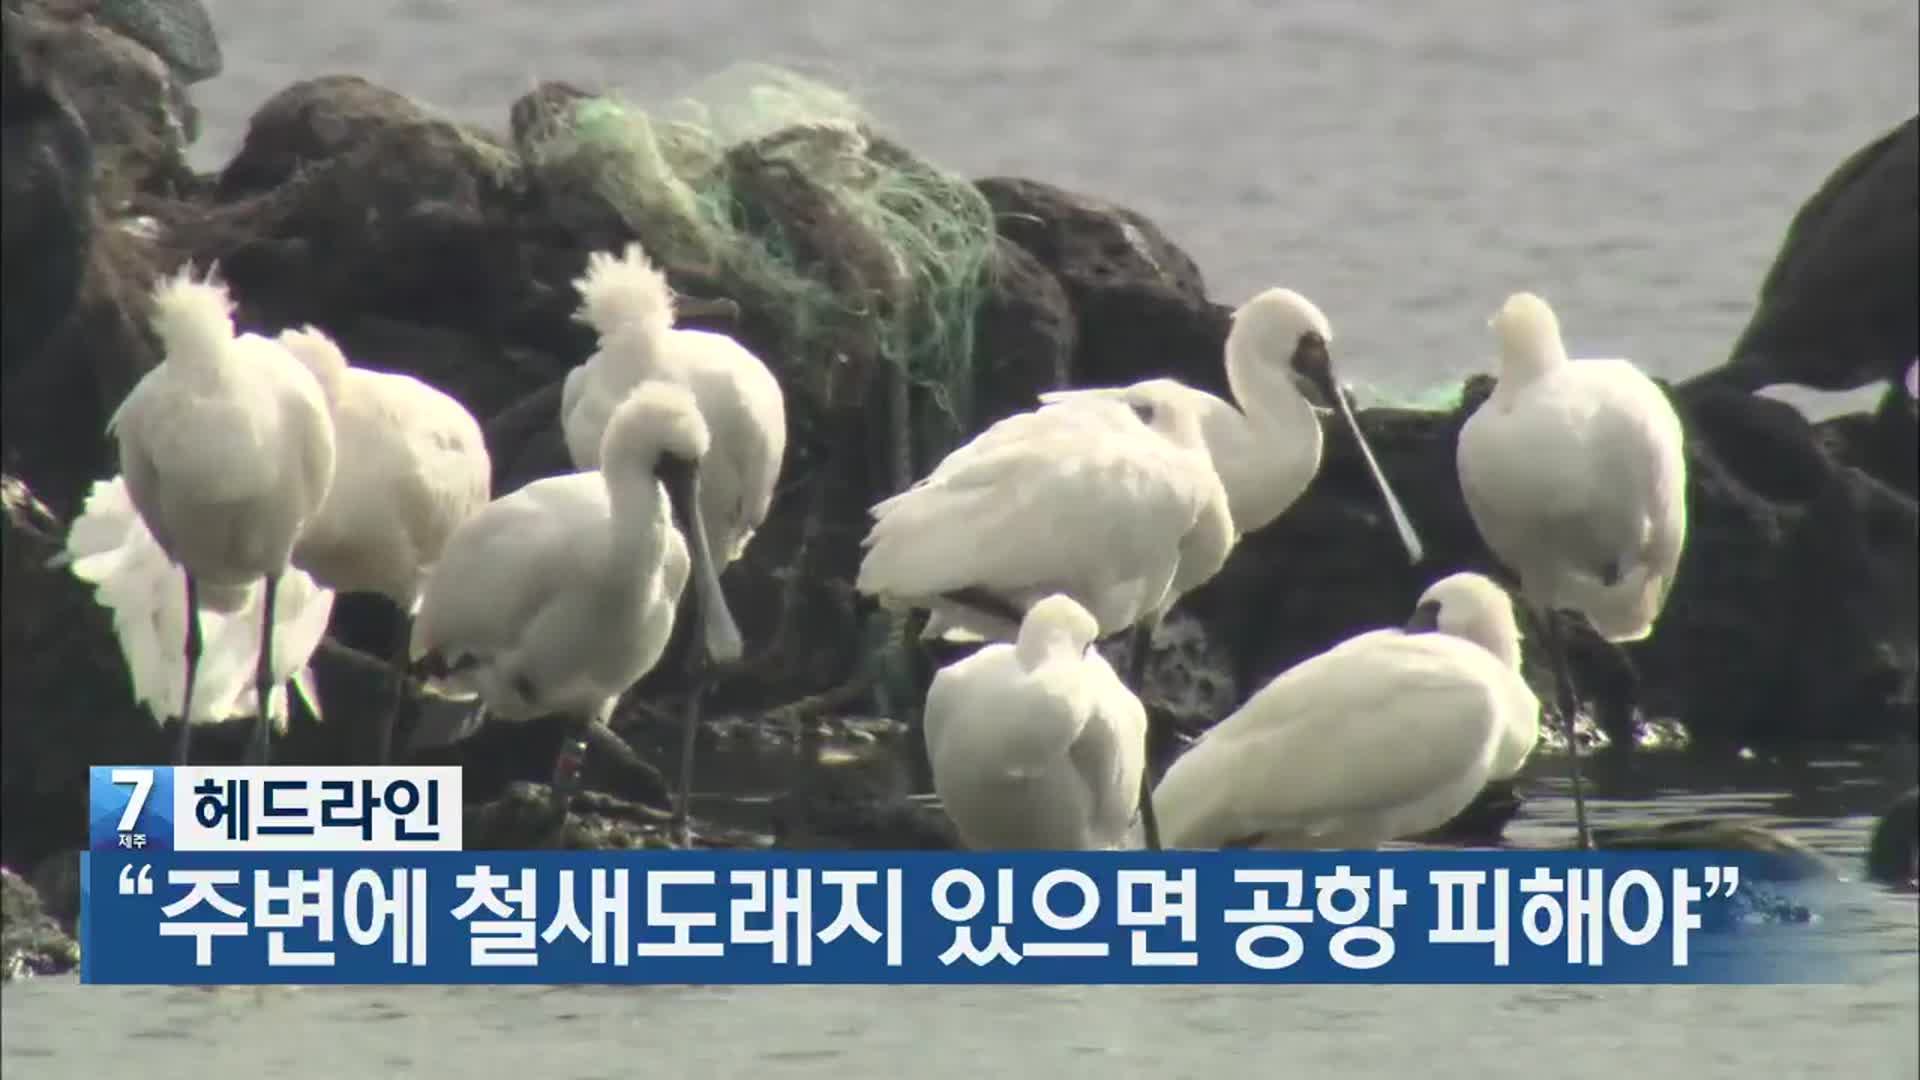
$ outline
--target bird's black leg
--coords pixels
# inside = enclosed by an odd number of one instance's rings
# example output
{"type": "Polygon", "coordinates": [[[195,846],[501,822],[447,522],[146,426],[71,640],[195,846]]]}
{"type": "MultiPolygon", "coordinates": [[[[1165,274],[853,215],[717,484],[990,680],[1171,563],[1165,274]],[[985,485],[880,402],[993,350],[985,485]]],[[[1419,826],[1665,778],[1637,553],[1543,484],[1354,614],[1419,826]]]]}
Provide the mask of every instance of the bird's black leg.
{"type": "Polygon", "coordinates": [[[407,690],[412,617],[402,608],[398,622],[395,641],[392,647],[389,699],[385,707],[376,718],[374,733],[374,760],[376,764],[387,765],[392,763],[396,747],[406,746],[409,732],[402,730],[403,718],[401,714],[411,700],[407,690]]]}
{"type": "Polygon", "coordinates": [[[191,705],[198,668],[203,648],[201,629],[198,617],[197,586],[192,573],[185,574],[187,622],[185,645],[185,686],[175,758],[177,765],[188,765],[192,735],[191,705]]]}
{"type": "Polygon", "coordinates": [[[1576,726],[1578,701],[1571,675],[1565,636],[1555,611],[1549,608],[1540,612],[1547,646],[1552,659],[1555,675],[1557,710],[1560,714],[1566,738],[1576,816],[1578,845],[1581,850],[1589,850],[1592,846],[1584,798],[1584,788],[1576,726]]]}
{"type": "Polygon", "coordinates": [[[572,799],[578,790],[588,746],[587,729],[593,721],[592,717],[569,714],[567,731],[562,740],[556,758],[551,783],[551,810],[554,817],[563,822],[571,806],[572,799]]]}
{"type": "Polygon", "coordinates": [[[261,636],[255,676],[258,715],[248,759],[252,764],[263,765],[268,764],[270,751],[270,714],[271,692],[273,688],[272,641],[279,574],[269,574],[264,578],[265,590],[262,608],[261,636]]]}
{"type": "Polygon", "coordinates": [[[684,847],[690,847],[692,843],[690,805],[694,757],[703,700],[708,684],[708,668],[705,650],[697,645],[689,653],[689,687],[687,696],[676,794],[671,825],[674,841],[684,847]]]}
{"type": "MultiPolygon", "coordinates": [[[[1147,760],[1142,770],[1139,800],[1139,812],[1147,850],[1162,850],[1157,816],[1152,799],[1154,780],[1151,749],[1158,744],[1153,728],[1153,713],[1148,710],[1147,760]]],[[[1142,695],[1152,644],[1154,620],[1148,618],[1131,629],[1126,681],[1129,689],[1137,696],[1142,695]]]]}

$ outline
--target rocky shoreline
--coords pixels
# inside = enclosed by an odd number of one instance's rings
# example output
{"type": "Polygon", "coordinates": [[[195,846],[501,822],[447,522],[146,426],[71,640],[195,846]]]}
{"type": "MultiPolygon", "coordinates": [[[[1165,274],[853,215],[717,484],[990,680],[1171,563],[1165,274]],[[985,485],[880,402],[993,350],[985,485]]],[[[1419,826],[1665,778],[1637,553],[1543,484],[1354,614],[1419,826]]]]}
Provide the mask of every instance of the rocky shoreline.
{"type": "MultiPolygon", "coordinates": [[[[5,12],[5,512],[4,863],[23,868],[59,863],[82,842],[87,763],[165,759],[166,738],[130,701],[108,617],[79,582],[47,565],[90,482],[114,471],[105,418],[158,354],[144,317],[147,285],[180,264],[218,262],[249,329],[319,325],[360,365],[412,373],[459,398],[485,425],[498,494],[567,467],[553,415],[560,377],[592,349],[569,287],[589,253],[633,240],[674,251],[624,204],[544,148],[594,94],[549,82],[512,105],[503,134],[451,122],[386,89],[344,74],[293,84],[258,108],[239,154],[215,175],[194,175],[185,160],[196,123],[186,86],[219,70],[218,46],[186,20],[159,37],[109,23],[86,2],[7,0],[5,12]]],[[[901,315],[821,319],[807,327],[737,264],[663,258],[677,292],[715,302],[691,322],[729,331],[774,364],[788,393],[794,439],[772,516],[726,583],[748,641],[771,643],[752,675],[722,689],[712,739],[773,714],[807,746],[847,756],[900,739],[901,724],[863,718],[875,698],[912,701],[928,671],[875,664],[885,629],[849,588],[867,506],[934,461],[946,440],[1030,405],[1039,390],[1169,376],[1219,392],[1228,309],[1210,297],[1195,262],[1146,217],[1104,201],[1023,178],[951,182],[991,223],[967,325],[964,374],[944,388],[970,405],[959,432],[942,429],[952,401],[888,375],[888,326],[916,326],[914,284],[832,196],[795,180],[772,145],[846,138],[827,126],[784,130],[726,153],[745,231],[777,238],[846,309],[901,315]]],[[[1913,739],[1916,683],[1916,404],[1894,384],[1876,411],[1816,423],[1737,380],[1699,379],[1671,391],[1689,432],[1690,545],[1659,633],[1629,655],[1594,646],[1574,659],[1604,742],[1632,745],[1639,716],[1680,716],[1696,746],[1913,739]]],[[[1425,565],[1407,568],[1352,448],[1336,437],[1314,488],[1275,524],[1243,540],[1223,574],[1177,610],[1158,641],[1146,699],[1190,736],[1224,714],[1264,679],[1360,627],[1396,621],[1423,586],[1450,569],[1494,570],[1469,521],[1454,476],[1454,440],[1491,381],[1471,379],[1451,409],[1365,409],[1359,419],[1430,549],[1425,565]]],[[[659,842],[659,822],[616,760],[586,780],[601,791],[558,835],[531,835],[529,782],[543,778],[558,727],[488,731],[439,757],[467,767],[469,845],[635,846],[659,842]]],[[[826,768],[739,835],[710,829],[709,841],[907,848],[952,843],[942,817],[912,802],[899,754],[890,765],[826,768]]],[[[376,657],[388,655],[386,611],[343,596],[315,667],[330,716],[353,717],[378,696],[376,657]]],[[[283,761],[348,762],[361,748],[354,724],[296,724],[278,749],[283,761]]],[[[1458,824],[1461,835],[1494,836],[1517,804],[1511,792],[1491,792],[1458,824]]],[[[1823,384],[1869,385],[1892,369],[1886,357],[1832,356],[1823,384]]],[[[864,160],[879,168],[933,170],[883,135],[861,131],[864,160]]],[[[640,688],[650,702],[677,692],[676,648],[640,688]]],[[[216,730],[200,743],[218,760],[239,747],[216,730]]],[[[642,742],[652,727],[636,709],[618,726],[642,742]]]]}

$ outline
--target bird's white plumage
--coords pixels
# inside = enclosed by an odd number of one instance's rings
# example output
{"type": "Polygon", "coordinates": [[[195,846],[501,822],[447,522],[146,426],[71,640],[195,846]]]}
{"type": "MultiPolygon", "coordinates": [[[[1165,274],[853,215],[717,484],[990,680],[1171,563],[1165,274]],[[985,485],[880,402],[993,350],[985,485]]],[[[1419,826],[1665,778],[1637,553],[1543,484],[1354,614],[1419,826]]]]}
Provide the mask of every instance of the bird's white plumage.
{"type": "MultiPolygon", "coordinates": [[[[181,577],[135,510],[121,477],[94,482],[79,517],[71,524],[60,559],[76,577],[93,585],[96,602],[110,610],[135,697],[160,723],[177,714],[183,699],[186,604],[181,577]]],[[[232,612],[200,612],[203,653],[196,673],[191,722],[198,725],[257,715],[258,704],[253,682],[262,613],[263,583],[242,586],[243,602],[232,612]]],[[[335,593],[295,569],[280,578],[276,597],[273,674],[276,685],[290,681],[314,716],[323,716],[308,661],[326,631],[335,593]]],[[[268,715],[278,730],[285,730],[288,702],[274,695],[268,715]]]]}
{"type": "Polygon", "coordinates": [[[1069,595],[1091,613],[1105,636],[1168,609],[1181,592],[1209,578],[1222,565],[1236,537],[1226,494],[1205,455],[1192,409],[1178,397],[1155,399],[1147,412],[1151,425],[1125,399],[1094,397],[1052,404],[1004,419],[953,452],[914,486],[875,505],[856,584],[860,591],[896,606],[931,609],[927,633],[1009,640],[1018,631],[1015,623],[944,601],[941,594],[965,588],[984,588],[1023,612],[1049,594],[1069,595]]]}
{"type": "Polygon", "coordinates": [[[300,536],[293,562],[340,592],[369,592],[385,595],[409,613],[416,607],[427,573],[457,525],[488,503],[492,467],[479,423],[456,399],[410,376],[351,367],[332,339],[310,327],[282,332],[277,339],[330,390],[338,451],[334,481],[320,511],[300,536]]]}
{"type": "Polygon", "coordinates": [[[560,416],[565,441],[577,469],[598,467],[601,436],[614,408],[643,380],[656,379],[679,383],[692,392],[713,437],[713,447],[701,470],[702,506],[716,560],[722,567],[738,559],[769,510],[787,441],[783,393],[776,379],[761,360],[728,335],[674,327],[673,296],[666,279],[636,243],[617,255],[602,251],[590,254],[586,273],[575,283],[583,300],[577,317],[599,335],[599,349],[564,378],[560,416]]]}
{"type": "Polygon", "coordinates": [[[480,696],[489,713],[510,721],[559,712],[605,718],[620,694],[654,666],[665,647],[690,570],[689,551],[654,469],[664,452],[698,462],[708,449],[709,435],[690,393],[670,384],[648,381],[616,409],[605,431],[600,470],[541,479],[490,503],[456,528],[432,572],[413,628],[411,654],[416,659],[438,653],[455,672],[445,681],[450,688],[480,696]]]}
{"type": "MultiPolygon", "coordinates": [[[[1147,380],[1159,393],[1181,396],[1199,418],[1205,444],[1229,497],[1233,519],[1242,534],[1254,532],[1274,520],[1302,495],[1319,469],[1324,439],[1316,409],[1298,389],[1288,363],[1301,336],[1312,331],[1331,344],[1333,334],[1325,315],[1310,301],[1293,290],[1275,288],[1263,291],[1236,310],[1224,350],[1225,374],[1237,406],[1212,394],[1169,379],[1147,380]]],[[[1126,393],[1127,388],[1088,388],[1041,393],[1043,403],[1126,393]]]]}
{"type": "Polygon", "coordinates": [[[110,419],[108,430],[117,438],[121,468],[130,499],[161,548],[200,583],[202,607],[230,612],[245,602],[247,585],[286,569],[298,535],[318,511],[331,485],[335,460],[334,430],[326,397],[316,377],[274,341],[251,333],[235,335],[225,287],[182,273],[155,288],[154,324],[165,350],[162,362],[141,378],[110,419]]]}
{"type": "Polygon", "coordinates": [[[1146,712],[1099,652],[1090,647],[1099,629],[1093,617],[1070,598],[1055,594],[1029,609],[1016,642],[991,644],[937,672],[929,690],[922,715],[936,792],[966,846],[976,849],[1094,850],[1126,846],[1138,802],[1145,761],[1146,712]]]}
{"type": "Polygon", "coordinates": [[[1207,733],[1173,764],[1153,793],[1165,847],[1214,848],[1225,846],[1364,848],[1438,827],[1460,812],[1501,769],[1516,769],[1537,736],[1539,703],[1519,674],[1510,600],[1498,586],[1477,575],[1461,574],[1437,582],[1420,600],[1437,604],[1438,632],[1413,633],[1391,628],[1361,634],[1282,673],[1207,733]],[[1491,636],[1492,651],[1477,639],[1491,636]]]}
{"type": "Polygon", "coordinates": [[[1585,613],[1604,637],[1620,643],[1649,636],[1676,574],[1686,537],[1686,470],[1681,422],[1664,392],[1631,363],[1620,359],[1568,359],[1555,315],[1540,298],[1525,293],[1512,296],[1491,323],[1501,341],[1501,370],[1494,392],[1464,425],[1457,448],[1457,464],[1466,504],[1488,548],[1519,576],[1523,593],[1540,606],[1585,613]]]}

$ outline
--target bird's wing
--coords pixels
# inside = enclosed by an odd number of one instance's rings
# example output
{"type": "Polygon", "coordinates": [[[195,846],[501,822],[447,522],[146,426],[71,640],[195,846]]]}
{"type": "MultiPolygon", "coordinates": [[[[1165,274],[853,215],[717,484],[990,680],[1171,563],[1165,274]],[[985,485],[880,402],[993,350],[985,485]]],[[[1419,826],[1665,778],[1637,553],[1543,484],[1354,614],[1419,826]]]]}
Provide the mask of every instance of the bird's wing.
{"type": "MultiPolygon", "coordinates": [[[[82,513],[70,530],[67,550],[75,555],[69,570],[94,586],[96,603],[112,611],[116,637],[126,663],[134,697],[159,720],[178,715],[183,695],[187,611],[182,573],[170,562],[127,499],[125,482],[118,478],[96,483],[82,513]]],[[[256,584],[246,591],[247,601],[233,613],[202,612],[202,654],[195,677],[194,723],[208,723],[257,713],[253,683],[259,644],[262,589],[256,584]]],[[[282,576],[277,594],[272,674],[276,686],[303,670],[327,628],[334,594],[297,569],[282,576]]],[[[271,717],[283,726],[287,715],[285,698],[275,697],[271,717]]]]}
{"type": "Polygon", "coordinates": [[[118,440],[122,469],[133,501],[150,525],[161,511],[161,499],[173,500],[175,491],[203,504],[239,502],[276,491],[282,477],[278,419],[269,404],[251,409],[243,399],[197,392],[157,369],[137,385],[115,414],[109,428],[118,440]]]}
{"type": "Polygon", "coordinates": [[[863,593],[925,598],[973,585],[1010,591],[1064,586],[1090,580],[1125,580],[1171,570],[1181,541],[1195,525],[1207,499],[1205,467],[1135,423],[1130,427],[1085,422],[1071,414],[1050,420],[1044,411],[1003,420],[974,443],[958,449],[919,484],[876,505],[857,584],[863,593]]]}
{"type": "Polygon", "coordinates": [[[569,370],[563,381],[559,420],[570,459],[577,469],[597,468],[599,462],[600,443],[615,403],[608,392],[601,391],[601,370],[606,364],[596,363],[601,355],[597,353],[585,362],[569,370]]]}
{"type": "Polygon", "coordinates": [[[1138,810],[1141,783],[1146,764],[1148,720],[1145,708],[1097,651],[1090,650],[1082,665],[1093,712],[1068,753],[1090,794],[1089,811],[1090,832],[1116,847],[1123,842],[1138,810]]]}
{"type": "Polygon", "coordinates": [[[1314,831],[1320,824],[1428,792],[1494,753],[1504,713],[1487,669],[1498,663],[1473,644],[1441,634],[1405,635],[1390,631],[1367,634],[1284,672],[1203,737],[1172,765],[1154,793],[1156,811],[1169,846],[1217,847],[1240,838],[1287,831],[1314,831]]]}
{"type": "Polygon", "coordinates": [[[731,563],[768,514],[788,440],[784,396],[778,382],[758,357],[727,335],[696,330],[675,330],[670,339],[672,366],[688,373],[704,416],[714,437],[714,444],[702,466],[702,487],[725,493],[726,502],[707,518],[718,558],[731,563]]]}
{"type": "Polygon", "coordinates": [[[416,620],[410,652],[415,660],[437,650],[452,659],[463,654],[486,655],[513,646],[543,605],[575,578],[581,560],[594,556],[594,544],[604,542],[605,524],[611,512],[604,481],[598,472],[578,472],[536,481],[488,504],[455,528],[429,578],[416,620]]]}
{"type": "Polygon", "coordinates": [[[492,464],[479,423],[458,400],[410,376],[355,370],[362,391],[355,405],[359,428],[384,430],[369,442],[381,459],[379,467],[389,487],[382,512],[401,515],[421,561],[431,564],[456,526],[489,502],[492,464]]]}
{"type": "Polygon", "coordinates": [[[1490,400],[1467,421],[1458,444],[1458,471],[1463,495],[1476,525],[1493,552],[1518,570],[1540,566],[1572,566],[1597,577],[1608,575],[1623,553],[1636,549],[1642,537],[1636,518],[1611,512],[1622,498],[1615,488],[1624,467],[1603,465],[1595,459],[1596,402],[1571,392],[1562,384],[1550,393],[1528,393],[1504,410],[1490,400]]]}
{"type": "Polygon", "coordinates": [[[303,523],[318,514],[331,487],[336,465],[337,443],[329,404],[316,376],[280,342],[249,334],[236,340],[236,346],[247,350],[256,378],[270,379],[279,409],[276,438],[281,446],[289,447],[291,468],[282,470],[281,485],[296,485],[303,523]]]}

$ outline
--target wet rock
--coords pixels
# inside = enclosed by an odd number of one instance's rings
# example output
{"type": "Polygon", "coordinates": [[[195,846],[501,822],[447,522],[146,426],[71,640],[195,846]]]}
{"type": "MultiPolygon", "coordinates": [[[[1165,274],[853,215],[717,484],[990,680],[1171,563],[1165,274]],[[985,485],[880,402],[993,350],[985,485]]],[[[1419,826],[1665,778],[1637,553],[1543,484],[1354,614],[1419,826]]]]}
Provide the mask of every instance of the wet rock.
{"type": "Polygon", "coordinates": [[[79,964],[79,945],[43,910],[39,896],[32,886],[10,869],[0,866],[0,980],[9,981],[23,977],[64,973],[71,970],[79,964]]]}
{"type": "Polygon", "coordinates": [[[147,47],[113,30],[103,22],[62,12],[59,4],[28,3],[9,15],[9,35],[19,35],[19,49],[38,57],[65,94],[86,128],[96,149],[96,192],[103,205],[118,209],[136,194],[172,192],[192,182],[185,151],[197,133],[198,118],[182,84],[167,65],[147,47]]]}
{"type": "Polygon", "coordinates": [[[1915,297],[1920,294],[1920,201],[1914,181],[1920,166],[1920,117],[1913,117],[1846,159],[1794,215],[1781,249],[1760,288],[1757,310],[1733,349],[1728,363],[1696,380],[1748,391],[1786,382],[1831,391],[1849,390],[1881,380],[1897,381],[1920,353],[1920,327],[1915,297]]]}
{"type": "Polygon", "coordinates": [[[998,232],[1024,249],[1060,281],[1078,317],[1078,338],[1073,369],[1074,385],[1119,385],[1165,374],[1216,393],[1225,391],[1221,358],[1230,312],[1208,299],[1201,274],[1194,261],[1147,218],[1129,209],[1032,180],[995,177],[976,183],[994,209],[998,232]]]}
{"type": "Polygon", "coordinates": [[[0,49],[0,233],[0,369],[8,374],[33,362],[75,303],[85,269],[93,228],[92,189],[95,167],[93,145],[84,123],[52,78],[26,20],[9,8],[4,13],[4,40],[0,49]]]}
{"type": "Polygon", "coordinates": [[[623,802],[591,791],[577,797],[573,809],[563,820],[556,820],[551,807],[549,788],[540,784],[520,782],[508,785],[498,796],[482,803],[469,797],[463,824],[463,845],[470,850],[581,849],[632,849],[669,847],[666,812],[623,802]]]}
{"type": "Polygon", "coordinates": [[[1591,829],[1592,844],[1599,850],[1688,851],[1738,852],[1769,857],[1761,867],[1767,880],[1782,881],[1834,879],[1839,875],[1833,863],[1810,846],[1783,833],[1745,821],[1715,818],[1691,818],[1591,829]]]}

